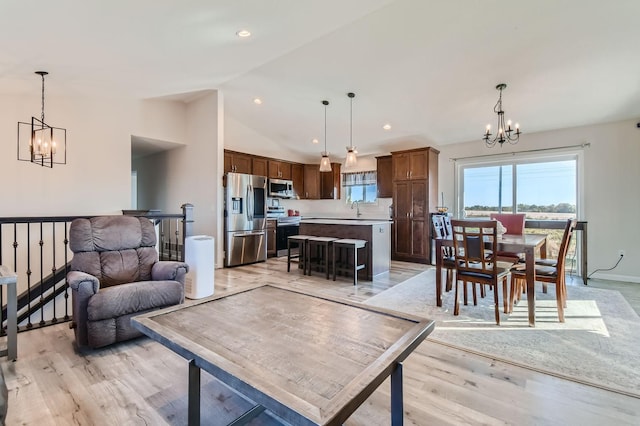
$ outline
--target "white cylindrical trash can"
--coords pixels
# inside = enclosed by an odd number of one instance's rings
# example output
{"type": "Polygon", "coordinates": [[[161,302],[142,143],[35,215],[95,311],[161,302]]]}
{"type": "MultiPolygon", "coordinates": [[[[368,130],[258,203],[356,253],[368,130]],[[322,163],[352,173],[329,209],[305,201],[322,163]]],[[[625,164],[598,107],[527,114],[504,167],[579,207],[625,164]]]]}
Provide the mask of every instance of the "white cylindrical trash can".
{"type": "Polygon", "coordinates": [[[215,241],[213,237],[204,235],[199,235],[185,238],[185,261],[189,266],[189,271],[186,276],[185,283],[185,296],[190,299],[198,299],[213,295],[214,291],[215,257],[214,251],[215,245],[215,241]]]}

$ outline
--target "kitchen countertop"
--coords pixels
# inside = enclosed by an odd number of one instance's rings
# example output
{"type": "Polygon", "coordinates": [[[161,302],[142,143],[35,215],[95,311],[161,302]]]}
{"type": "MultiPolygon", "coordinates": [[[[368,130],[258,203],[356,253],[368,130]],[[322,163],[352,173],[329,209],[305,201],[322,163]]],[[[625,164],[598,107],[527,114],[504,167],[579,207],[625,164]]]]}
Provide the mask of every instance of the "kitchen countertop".
{"type": "Polygon", "coordinates": [[[368,226],[392,223],[392,221],[388,219],[355,219],[347,218],[349,219],[339,218],[303,218],[301,219],[301,223],[312,224],[344,225],[360,225],[368,226]]]}

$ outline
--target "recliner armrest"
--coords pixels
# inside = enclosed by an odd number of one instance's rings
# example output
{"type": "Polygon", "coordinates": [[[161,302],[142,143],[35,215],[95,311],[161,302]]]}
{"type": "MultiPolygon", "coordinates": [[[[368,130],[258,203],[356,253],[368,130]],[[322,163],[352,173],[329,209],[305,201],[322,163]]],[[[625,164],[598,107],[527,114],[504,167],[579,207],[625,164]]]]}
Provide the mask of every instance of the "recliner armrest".
{"type": "Polygon", "coordinates": [[[173,280],[178,281],[184,284],[185,276],[189,269],[188,263],[175,261],[158,261],[152,266],[151,275],[151,279],[155,281],[162,280],[173,280]]]}
{"type": "Polygon", "coordinates": [[[67,275],[67,280],[70,287],[74,290],[91,295],[98,293],[100,286],[99,280],[94,276],[83,272],[77,271],[70,271],[67,275]]]}

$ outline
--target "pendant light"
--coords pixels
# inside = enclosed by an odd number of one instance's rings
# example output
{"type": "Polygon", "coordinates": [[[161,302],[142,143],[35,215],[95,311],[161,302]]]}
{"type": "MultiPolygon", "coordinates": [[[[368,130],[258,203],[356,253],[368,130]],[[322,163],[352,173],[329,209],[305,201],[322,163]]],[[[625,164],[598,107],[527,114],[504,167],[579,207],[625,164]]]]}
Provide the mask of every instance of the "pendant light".
{"type": "Polygon", "coordinates": [[[330,103],[326,100],[323,100],[322,103],[325,107],[324,118],[324,150],[322,154],[319,171],[322,172],[331,172],[331,165],[327,150],[326,140],[327,136],[327,107],[330,103]]]}
{"type": "Polygon", "coordinates": [[[66,164],[66,129],[48,125],[45,121],[44,107],[45,95],[45,77],[49,73],[45,71],[38,71],[34,72],[41,77],[42,84],[41,95],[41,112],[40,119],[33,116],[30,123],[18,122],[18,160],[23,161],[29,161],[40,166],[52,168],[54,164],[66,164]]]}
{"type": "Polygon", "coordinates": [[[355,96],[355,94],[351,92],[346,95],[350,98],[350,143],[347,148],[347,153],[345,163],[345,168],[350,168],[356,165],[357,161],[356,155],[357,151],[353,144],[352,138],[353,134],[353,99],[355,96]]]}

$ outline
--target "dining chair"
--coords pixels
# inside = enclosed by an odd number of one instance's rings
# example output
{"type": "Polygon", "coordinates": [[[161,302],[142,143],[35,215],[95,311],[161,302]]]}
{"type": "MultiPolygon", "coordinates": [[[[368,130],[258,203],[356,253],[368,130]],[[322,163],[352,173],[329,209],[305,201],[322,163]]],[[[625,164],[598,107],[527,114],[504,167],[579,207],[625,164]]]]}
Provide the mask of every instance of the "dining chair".
{"type": "MultiPolygon", "coordinates": [[[[453,277],[455,270],[455,262],[452,248],[443,246],[442,249],[442,266],[446,271],[446,280],[445,291],[449,291],[452,289],[453,277]]],[[[448,237],[446,224],[443,215],[432,215],[432,228],[435,239],[445,239],[448,237]]]]}
{"type": "Polygon", "coordinates": [[[458,290],[460,281],[469,282],[475,287],[476,284],[490,286],[494,291],[494,304],[496,325],[500,325],[499,300],[499,293],[498,284],[502,282],[505,312],[508,312],[507,301],[507,279],[511,270],[498,265],[497,252],[497,222],[484,220],[452,220],[453,243],[456,271],[455,298],[454,315],[459,315],[459,303],[458,290]]]}
{"type": "MultiPolygon", "coordinates": [[[[571,239],[576,227],[577,220],[573,219],[568,219],[560,245],[556,266],[549,266],[536,264],[535,269],[535,280],[546,284],[554,284],[556,287],[556,297],[559,322],[565,322],[564,311],[567,305],[566,275],[566,256],[571,239]]],[[[526,285],[526,274],[524,270],[524,265],[518,264],[512,268],[511,272],[512,286],[512,293],[510,302],[510,306],[513,306],[526,285]]]]}
{"type": "MultiPolygon", "coordinates": [[[[506,228],[505,235],[523,235],[525,226],[525,214],[523,213],[506,214],[496,213],[490,213],[490,219],[498,221],[506,228]]],[[[524,260],[523,254],[510,252],[506,252],[498,251],[498,260],[506,262],[516,263],[524,260]]]]}

